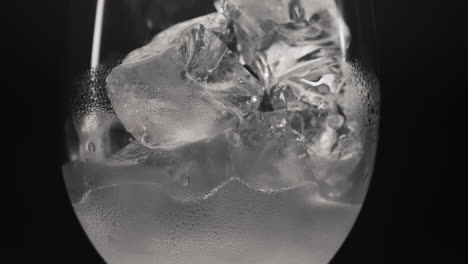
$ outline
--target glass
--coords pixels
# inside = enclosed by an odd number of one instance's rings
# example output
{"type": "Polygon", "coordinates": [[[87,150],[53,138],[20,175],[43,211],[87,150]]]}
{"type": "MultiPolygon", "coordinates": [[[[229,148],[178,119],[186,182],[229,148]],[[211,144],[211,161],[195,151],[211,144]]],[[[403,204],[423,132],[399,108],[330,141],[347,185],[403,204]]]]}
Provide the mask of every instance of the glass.
{"type": "MultiPolygon", "coordinates": [[[[68,90],[71,101],[65,132],[69,158],[63,169],[67,189],[76,214],[92,243],[107,263],[328,263],[342,244],[356,219],[365,197],[372,173],[377,143],[379,96],[378,82],[373,71],[376,64],[372,48],[372,7],[369,3],[349,1],[337,2],[320,0],[302,1],[302,8],[295,8],[300,1],[251,1],[252,6],[237,13],[219,2],[216,9],[212,0],[173,0],[169,1],[133,0],[97,0],[93,39],[89,57],[90,72],[70,72],[79,81],[68,90]],[[258,79],[257,86],[263,88],[257,108],[241,116],[236,124],[220,133],[175,147],[163,148],[147,144],[144,137],[129,128],[129,122],[151,119],[155,115],[139,119],[146,112],[137,110],[136,115],[125,119],[125,108],[144,106],[148,98],[139,97],[136,106],[119,107],[116,97],[109,96],[113,80],[135,72],[119,65],[135,66],[124,59],[130,52],[151,42],[154,36],[178,23],[218,11],[235,22],[223,28],[231,38],[196,33],[215,42],[220,38],[238,59],[228,61],[233,66],[220,72],[233,71],[245,67],[245,73],[258,79]],[[292,22],[284,23],[261,19],[272,14],[255,8],[265,2],[264,10],[275,3],[286,3],[292,22]],[[330,2],[337,13],[310,12],[308,7],[330,2]],[[259,48],[258,41],[266,41],[253,34],[257,22],[262,33],[273,38],[272,42],[259,48]],[[304,91],[294,80],[310,81],[304,91]],[[266,58],[266,66],[259,64],[259,53],[266,58]],[[315,39],[304,38],[304,34],[316,34],[318,29],[315,39]],[[280,42],[273,33],[288,37],[280,42]],[[297,44],[293,37],[300,39],[306,44],[297,44]],[[312,45],[305,56],[300,52],[312,45]],[[328,42],[322,41],[323,36],[329,36],[328,42]],[[305,105],[303,97],[311,99],[305,105]],[[307,75],[301,73],[306,67],[307,75]]],[[[187,35],[170,40],[173,45],[191,45],[177,41],[187,35]]],[[[219,30],[210,28],[208,20],[201,20],[209,32],[219,30]]],[[[228,3],[239,3],[243,0],[229,0],[228,3]]],[[[206,80],[199,87],[206,88],[206,80]]],[[[163,46],[163,41],[152,48],[163,46]]]]}

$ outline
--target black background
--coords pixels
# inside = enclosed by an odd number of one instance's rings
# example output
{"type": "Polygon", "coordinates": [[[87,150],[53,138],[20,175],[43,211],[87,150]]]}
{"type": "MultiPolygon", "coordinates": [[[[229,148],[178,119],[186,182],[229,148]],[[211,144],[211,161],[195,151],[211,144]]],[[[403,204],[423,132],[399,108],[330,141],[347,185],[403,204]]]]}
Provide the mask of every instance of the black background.
{"type": "MultiPolygon", "coordinates": [[[[445,237],[448,230],[443,231],[439,228],[453,209],[461,211],[454,202],[449,209],[444,199],[445,183],[457,185],[446,178],[454,176],[444,163],[456,155],[448,150],[449,141],[456,138],[438,134],[446,130],[455,130],[464,119],[456,123],[446,120],[456,105],[452,98],[460,96],[464,85],[456,80],[464,74],[461,56],[465,47],[461,41],[467,30],[456,25],[463,25],[461,7],[444,5],[443,1],[393,0],[374,0],[376,27],[376,57],[379,63],[377,70],[381,82],[382,94],[380,139],[375,171],[368,196],[358,220],[349,237],[331,264],[356,263],[449,263],[461,253],[445,237]]],[[[13,58],[7,67],[13,70],[6,79],[14,81],[3,88],[14,90],[16,94],[10,102],[15,106],[8,111],[9,116],[13,115],[14,123],[7,125],[15,151],[14,175],[16,183],[15,195],[21,203],[13,214],[21,232],[18,243],[13,243],[18,250],[15,263],[43,262],[48,263],[103,263],[83,233],[69,203],[61,175],[60,167],[64,154],[62,139],[63,105],[64,96],[60,89],[68,80],[66,64],[81,67],[79,58],[88,55],[75,52],[78,44],[91,43],[90,29],[94,20],[87,10],[94,7],[94,1],[85,1],[80,5],[75,4],[79,1],[22,1],[14,6],[14,14],[5,25],[13,30],[13,35],[5,41],[14,45],[2,53],[13,58]],[[79,34],[83,42],[69,43],[72,38],[70,28],[74,28],[73,34],[79,34]]],[[[463,193],[452,192],[449,197],[452,202],[458,200],[463,193]]]]}

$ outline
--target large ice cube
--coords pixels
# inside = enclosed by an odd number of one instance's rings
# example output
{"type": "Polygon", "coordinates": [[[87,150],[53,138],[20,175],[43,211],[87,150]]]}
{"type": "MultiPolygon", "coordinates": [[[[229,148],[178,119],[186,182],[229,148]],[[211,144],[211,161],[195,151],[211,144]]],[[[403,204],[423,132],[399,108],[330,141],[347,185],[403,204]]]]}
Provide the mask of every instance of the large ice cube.
{"type": "Polygon", "coordinates": [[[335,74],[340,72],[340,64],[343,59],[343,54],[347,44],[349,32],[340,15],[334,0],[258,0],[254,1],[248,0],[217,0],[216,5],[218,11],[235,22],[235,32],[239,50],[245,63],[251,67],[258,74],[264,85],[268,88],[291,75],[313,68],[319,70],[316,75],[320,77],[325,73],[335,74]]]}
{"type": "Polygon", "coordinates": [[[171,42],[183,31],[189,27],[200,24],[223,40],[227,40],[229,31],[229,21],[222,15],[218,13],[213,13],[206,15],[176,24],[156,35],[151,42],[144,46],[129,53],[123,61],[123,64],[132,63],[136,63],[153,57],[155,51],[161,50],[161,45],[167,46],[172,44],[171,42]]]}
{"type": "Polygon", "coordinates": [[[264,91],[255,78],[240,64],[232,53],[216,35],[199,23],[185,27],[180,25],[169,29],[156,38],[146,47],[134,52],[119,66],[113,69],[107,79],[107,89],[113,108],[127,130],[142,144],[151,148],[171,148],[213,137],[233,128],[244,115],[258,108],[264,91]]]}

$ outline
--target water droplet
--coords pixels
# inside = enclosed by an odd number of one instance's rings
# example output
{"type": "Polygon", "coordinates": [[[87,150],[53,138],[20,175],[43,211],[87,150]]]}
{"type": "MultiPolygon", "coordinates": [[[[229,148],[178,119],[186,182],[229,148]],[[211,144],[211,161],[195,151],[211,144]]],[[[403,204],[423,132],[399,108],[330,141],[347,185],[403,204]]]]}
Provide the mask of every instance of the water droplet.
{"type": "Polygon", "coordinates": [[[154,25],[153,26],[153,21],[151,19],[147,19],[146,24],[149,29],[152,29],[154,25]]]}
{"type": "Polygon", "coordinates": [[[258,97],[257,96],[253,96],[251,99],[252,104],[253,103],[256,103],[258,101],[258,97]]]}

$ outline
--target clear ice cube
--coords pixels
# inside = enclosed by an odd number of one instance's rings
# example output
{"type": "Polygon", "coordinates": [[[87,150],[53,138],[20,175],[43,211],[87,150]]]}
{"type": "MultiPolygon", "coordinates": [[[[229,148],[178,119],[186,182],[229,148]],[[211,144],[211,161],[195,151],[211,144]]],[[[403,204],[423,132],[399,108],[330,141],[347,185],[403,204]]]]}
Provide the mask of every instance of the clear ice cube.
{"type": "Polygon", "coordinates": [[[238,50],[241,54],[243,62],[253,69],[267,89],[292,75],[306,71],[313,71],[316,75],[315,81],[325,74],[340,74],[340,64],[343,59],[349,36],[348,30],[340,15],[339,11],[334,0],[312,0],[308,1],[300,0],[258,0],[254,1],[248,0],[218,0],[215,5],[218,11],[233,21],[238,45],[238,50]]]}
{"type": "Polygon", "coordinates": [[[154,52],[160,50],[160,45],[168,46],[183,31],[187,28],[199,24],[204,26],[208,30],[214,33],[222,40],[228,39],[229,27],[229,21],[225,19],[225,17],[218,13],[212,13],[176,24],[161,32],[154,37],[151,42],[144,46],[129,53],[123,60],[123,64],[130,63],[137,63],[146,59],[150,59],[154,54],[154,52]]]}
{"type": "Polygon", "coordinates": [[[333,157],[339,159],[346,159],[360,152],[363,139],[360,129],[364,124],[362,118],[366,114],[361,111],[360,103],[363,91],[362,86],[356,85],[354,80],[356,77],[352,71],[352,67],[347,63],[343,63],[343,74],[339,77],[342,81],[341,88],[338,92],[329,88],[338,87],[337,80],[338,76],[330,74],[324,75],[320,80],[316,82],[309,80],[307,76],[296,75],[289,78],[276,85],[271,89],[269,97],[272,107],[274,111],[292,111],[303,117],[304,123],[304,128],[302,132],[308,147],[308,153],[313,157],[333,157]]]}
{"type": "Polygon", "coordinates": [[[107,79],[107,90],[114,110],[126,129],[141,143],[150,148],[172,148],[210,138],[230,130],[248,113],[258,108],[263,96],[263,89],[255,78],[239,63],[237,59],[221,40],[213,33],[200,24],[188,25],[190,26],[178,25],[168,29],[155,38],[149,45],[133,53],[120,65],[112,70],[107,79]]]}
{"type": "Polygon", "coordinates": [[[300,75],[290,77],[272,88],[269,98],[275,111],[291,111],[302,118],[303,124],[299,133],[303,135],[305,147],[310,158],[310,163],[315,178],[318,182],[323,196],[329,199],[350,200],[362,198],[349,198],[363,190],[358,190],[362,184],[357,184],[367,177],[368,173],[362,173],[367,170],[366,164],[373,164],[369,159],[375,152],[376,110],[378,108],[377,103],[369,98],[378,98],[377,94],[372,94],[372,87],[377,87],[374,76],[365,74],[363,70],[358,64],[345,62],[342,66],[343,72],[342,76],[343,84],[339,92],[334,92],[328,89],[334,85],[323,85],[335,81],[332,75],[324,75],[319,82],[309,82],[306,77],[300,75]]]}
{"type": "Polygon", "coordinates": [[[276,190],[299,185],[305,182],[314,180],[302,135],[298,131],[302,125],[301,117],[292,112],[284,111],[274,111],[276,112],[254,113],[245,118],[240,127],[229,134],[230,144],[230,151],[232,167],[232,175],[240,178],[255,188],[265,190],[276,190]]]}

